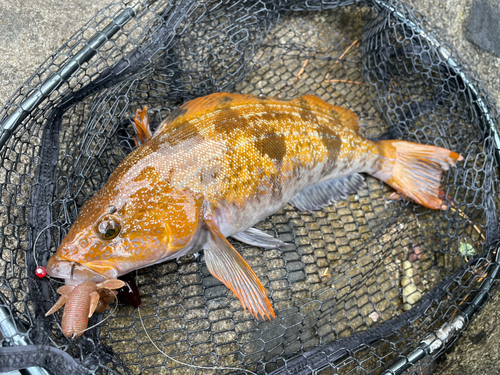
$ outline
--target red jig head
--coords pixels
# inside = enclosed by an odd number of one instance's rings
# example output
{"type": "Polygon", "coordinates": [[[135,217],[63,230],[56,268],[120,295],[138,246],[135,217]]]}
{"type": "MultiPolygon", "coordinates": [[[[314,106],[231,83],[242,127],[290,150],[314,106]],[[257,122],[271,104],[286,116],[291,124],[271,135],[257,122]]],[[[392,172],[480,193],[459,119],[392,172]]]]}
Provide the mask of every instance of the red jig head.
{"type": "Polygon", "coordinates": [[[38,266],[35,271],[35,275],[41,278],[45,277],[47,274],[46,268],[42,266],[38,266]]]}

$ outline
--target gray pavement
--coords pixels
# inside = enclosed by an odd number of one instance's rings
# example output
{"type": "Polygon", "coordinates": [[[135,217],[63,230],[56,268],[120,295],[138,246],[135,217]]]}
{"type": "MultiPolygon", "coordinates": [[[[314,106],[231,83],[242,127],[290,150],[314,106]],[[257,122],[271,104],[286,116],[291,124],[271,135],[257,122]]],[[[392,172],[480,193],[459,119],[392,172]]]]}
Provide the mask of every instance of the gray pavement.
{"type": "Polygon", "coordinates": [[[42,63],[78,30],[99,10],[111,2],[108,0],[94,0],[90,1],[68,0],[30,0],[26,1],[2,0],[0,6],[0,109],[4,106],[7,101],[14,93],[36,70],[42,63]]]}
{"type": "MultiPolygon", "coordinates": [[[[79,0],[33,0],[27,1],[1,0],[0,8],[0,109],[23,82],[30,77],[41,63],[75,32],[84,25],[93,14],[107,4],[110,0],[94,0],[90,2],[83,2],[79,0]]],[[[500,101],[500,58],[483,50],[467,40],[465,36],[468,18],[473,4],[473,0],[408,0],[412,5],[426,15],[429,21],[458,51],[482,80],[491,96],[498,102],[500,101]]],[[[463,375],[482,374],[489,375],[500,374],[500,314],[498,310],[500,306],[500,299],[498,295],[489,302],[484,310],[457,342],[440,360],[434,373],[444,375],[459,374],[463,375]]],[[[500,7],[497,1],[496,6],[500,7]]]]}

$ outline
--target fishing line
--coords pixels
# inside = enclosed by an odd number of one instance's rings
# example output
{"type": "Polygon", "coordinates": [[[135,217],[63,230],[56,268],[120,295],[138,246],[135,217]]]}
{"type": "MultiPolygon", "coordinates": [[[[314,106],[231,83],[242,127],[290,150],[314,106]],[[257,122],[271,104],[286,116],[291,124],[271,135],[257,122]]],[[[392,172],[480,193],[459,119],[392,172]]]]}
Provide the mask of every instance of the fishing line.
{"type": "Polygon", "coordinates": [[[57,225],[53,223],[50,224],[42,229],[38,234],[33,244],[32,250],[35,262],[37,267],[39,266],[37,259],[35,256],[36,252],[36,244],[41,234],[46,230],[57,225]]]}
{"type": "MultiPolygon", "coordinates": [[[[41,234],[46,230],[52,227],[58,227],[58,225],[53,223],[50,224],[42,229],[38,234],[33,244],[32,251],[33,256],[36,266],[37,269],[39,266],[36,255],[36,245],[41,234]]],[[[47,275],[44,277],[54,282],[60,283],[61,284],[65,284],[65,283],[59,280],[53,278],[47,275]]]]}
{"type": "Polygon", "coordinates": [[[143,322],[141,312],[141,308],[139,307],[137,308],[139,315],[140,321],[145,333],[149,340],[157,350],[167,358],[179,364],[190,367],[195,369],[220,370],[230,370],[243,371],[253,375],[257,375],[256,373],[246,369],[231,367],[223,367],[215,366],[211,367],[205,366],[198,366],[186,363],[179,361],[168,355],[164,352],[155,344],[150,336],[147,331],[143,322]]]}

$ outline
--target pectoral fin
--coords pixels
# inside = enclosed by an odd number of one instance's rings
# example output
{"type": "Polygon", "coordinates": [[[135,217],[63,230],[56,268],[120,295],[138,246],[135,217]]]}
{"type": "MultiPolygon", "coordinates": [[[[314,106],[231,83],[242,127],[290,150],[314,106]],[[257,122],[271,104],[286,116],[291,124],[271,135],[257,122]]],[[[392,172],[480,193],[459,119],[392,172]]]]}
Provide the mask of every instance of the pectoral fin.
{"type": "Polygon", "coordinates": [[[230,236],[242,242],[247,244],[264,248],[275,248],[286,245],[286,243],[255,228],[250,228],[245,231],[230,236]]]}
{"type": "Polygon", "coordinates": [[[99,303],[100,296],[98,292],[96,291],[91,293],[91,299],[89,312],[88,317],[90,318],[93,314],[97,307],[99,303]]]}
{"type": "Polygon", "coordinates": [[[247,308],[257,319],[259,315],[264,319],[275,317],[275,313],[267,296],[266,291],[257,276],[243,258],[232,246],[222,234],[218,228],[217,224],[213,217],[205,218],[206,224],[209,229],[209,239],[207,244],[204,249],[206,263],[209,270],[212,274],[234,292],[241,302],[246,312],[247,308]]]}
{"type": "Polygon", "coordinates": [[[309,187],[301,191],[292,198],[289,203],[301,211],[312,211],[320,209],[334,202],[345,199],[351,194],[355,193],[365,185],[364,179],[360,174],[356,173],[350,175],[331,180],[325,181],[309,187]]]}

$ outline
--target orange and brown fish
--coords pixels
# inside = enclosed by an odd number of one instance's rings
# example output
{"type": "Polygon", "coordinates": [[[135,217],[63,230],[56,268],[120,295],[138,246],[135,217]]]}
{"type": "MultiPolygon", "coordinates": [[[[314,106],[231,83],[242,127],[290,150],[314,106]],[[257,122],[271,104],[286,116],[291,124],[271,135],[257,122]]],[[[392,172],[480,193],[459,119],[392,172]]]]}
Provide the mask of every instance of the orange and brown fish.
{"type": "Polygon", "coordinates": [[[275,315],[265,289],[254,272],[226,238],[231,236],[247,244],[270,248],[280,246],[283,242],[251,227],[289,203],[301,210],[316,210],[357,191],[365,183],[360,173],[366,173],[380,179],[416,202],[432,209],[439,209],[444,201],[439,197],[441,173],[463,158],[459,154],[442,148],[397,140],[372,142],[359,135],[357,117],[352,111],[329,104],[314,96],[304,96],[290,101],[236,94],[220,93],[196,99],[181,106],[150,136],[145,111],[138,111],[137,122],[140,146],[124,159],[101,190],[85,203],[77,219],[47,266],[48,273],[73,285],[89,281],[98,282],[116,278],[133,270],[203,250],[209,271],[235,293],[244,307],[257,317],[269,318],[275,315]]]}

